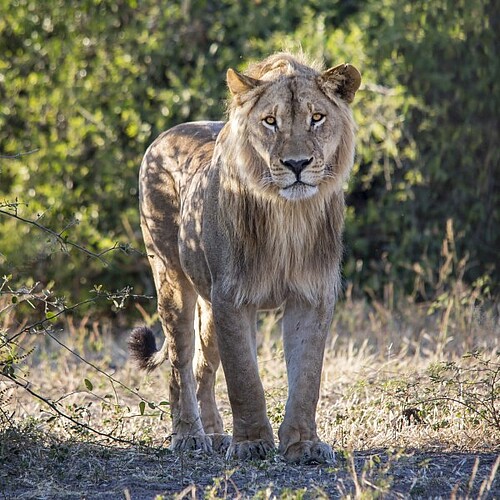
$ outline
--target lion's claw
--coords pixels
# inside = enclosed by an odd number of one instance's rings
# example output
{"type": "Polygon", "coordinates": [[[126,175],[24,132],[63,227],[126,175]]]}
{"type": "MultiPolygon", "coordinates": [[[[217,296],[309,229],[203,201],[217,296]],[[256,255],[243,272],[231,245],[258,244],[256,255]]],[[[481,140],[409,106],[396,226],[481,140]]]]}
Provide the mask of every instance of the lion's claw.
{"type": "Polygon", "coordinates": [[[221,433],[215,433],[207,435],[212,439],[212,447],[214,452],[221,454],[225,454],[229,448],[231,444],[232,439],[230,435],[221,433]]]}
{"type": "Polygon", "coordinates": [[[173,451],[179,452],[192,451],[201,451],[210,455],[213,451],[212,440],[209,435],[185,435],[177,436],[173,435],[172,442],[169,448],[173,451]]]}
{"type": "Polygon", "coordinates": [[[274,443],[264,440],[256,440],[254,441],[245,441],[233,443],[228,448],[226,456],[228,459],[249,460],[261,460],[266,458],[269,454],[275,450],[274,443]]]}
{"type": "Polygon", "coordinates": [[[284,459],[288,462],[293,463],[297,463],[305,465],[314,464],[331,464],[335,462],[335,454],[331,447],[327,444],[321,441],[300,441],[288,447],[283,454],[284,459]]]}

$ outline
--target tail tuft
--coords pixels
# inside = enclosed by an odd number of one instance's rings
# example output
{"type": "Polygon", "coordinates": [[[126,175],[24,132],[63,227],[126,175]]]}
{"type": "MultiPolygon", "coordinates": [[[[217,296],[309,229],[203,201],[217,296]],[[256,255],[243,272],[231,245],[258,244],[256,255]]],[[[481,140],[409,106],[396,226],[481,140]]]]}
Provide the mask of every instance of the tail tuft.
{"type": "Polygon", "coordinates": [[[138,364],[139,368],[144,370],[151,371],[158,365],[152,361],[154,361],[154,355],[158,352],[154,335],[150,329],[146,327],[138,327],[133,330],[128,341],[128,345],[131,356],[138,364]]]}

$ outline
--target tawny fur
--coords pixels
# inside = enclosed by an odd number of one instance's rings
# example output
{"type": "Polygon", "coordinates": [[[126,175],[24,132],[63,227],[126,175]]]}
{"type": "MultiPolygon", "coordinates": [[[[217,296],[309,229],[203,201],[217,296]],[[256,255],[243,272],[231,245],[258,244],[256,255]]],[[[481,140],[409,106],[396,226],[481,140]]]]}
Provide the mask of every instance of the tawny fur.
{"type": "Polygon", "coordinates": [[[349,105],[361,81],[358,71],[347,63],[325,71],[301,57],[279,53],[251,66],[244,75],[229,69],[226,78],[231,92],[227,122],[198,122],[179,125],[161,135],[146,151],[139,179],[141,225],[158,295],[158,310],[165,337],[164,345],[157,351],[150,329],[135,330],[129,348],[141,367],[151,370],[169,356],[172,366],[170,399],[173,423],[171,447],[175,450],[199,449],[211,452],[223,431],[214,393],[215,373],[222,358],[233,415],[233,437],[228,449],[228,457],[261,458],[274,447],[273,431],[266,414],[265,395],[259,378],[255,342],[257,310],[283,306],[283,340],[289,380],[289,397],[284,420],[279,432],[281,454],[291,462],[327,462],[333,460],[332,448],[318,439],[315,420],[324,348],[339,286],[344,216],[344,186],[353,164],[355,127],[349,105]]]}

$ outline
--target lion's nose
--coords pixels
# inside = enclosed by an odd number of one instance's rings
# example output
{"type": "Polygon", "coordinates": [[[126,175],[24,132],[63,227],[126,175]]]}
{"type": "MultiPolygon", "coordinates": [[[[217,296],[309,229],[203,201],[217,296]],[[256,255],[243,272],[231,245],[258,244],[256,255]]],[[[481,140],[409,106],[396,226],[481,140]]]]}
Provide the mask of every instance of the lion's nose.
{"type": "Polygon", "coordinates": [[[303,170],[312,162],[313,158],[307,158],[305,159],[297,159],[299,160],[293,159],[281,160],[281,163],[288,168],[298,177],[303,170]]]}

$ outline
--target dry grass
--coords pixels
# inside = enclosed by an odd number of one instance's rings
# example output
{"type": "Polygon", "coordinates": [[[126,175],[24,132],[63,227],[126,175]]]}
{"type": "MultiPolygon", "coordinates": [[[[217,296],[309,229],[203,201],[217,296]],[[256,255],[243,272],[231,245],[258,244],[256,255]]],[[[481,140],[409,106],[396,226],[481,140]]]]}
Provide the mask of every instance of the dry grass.
{"type": "MultiPolygon", "coordinates": [[[[236,497],[277,498],[401,498],[405,497],[500,498],[499,460],[500,452],[500,328],[496,308],[480,310],[473,304],[433,305],[434,312],[428,316],[429,306],[407,303],[394,307],[353,301],[348,297],[338,308],[326,356],[318,420],[319,434],[339,451],[335,467],[289,466],[276,456],[260,463],[229,463],[221,456],[207,457],[194,453],[173,456],[167,449],[171,425],[166,404],[169,373],[167,366],[146,377],[128,362],[124,336],[116,337],[92,327],[66,324],[67,334],[27,336],[20,341],[25,350],[35,345],[37,350],[14,366],[16,379],[55,404],[53,409],[4,377],[0,378],[0,402],[2,431],[0,435],[0,494],[7,498],[231,498],[236,497]],[[87,364],[62,346],[61,342],[93,365],[87,364]],[[54,407],[73,419],[69,420],[54,411],[54,407]]],[[[284,410],[286,383],[281,341],[278,333],[279,317],[269,316],[261,318],[260,368],[267,394],[269,416],[277,431],[284,410]]],[[[231,429],[229,405],[222,374],[216,388],[227,431],[231,429]]]]}

